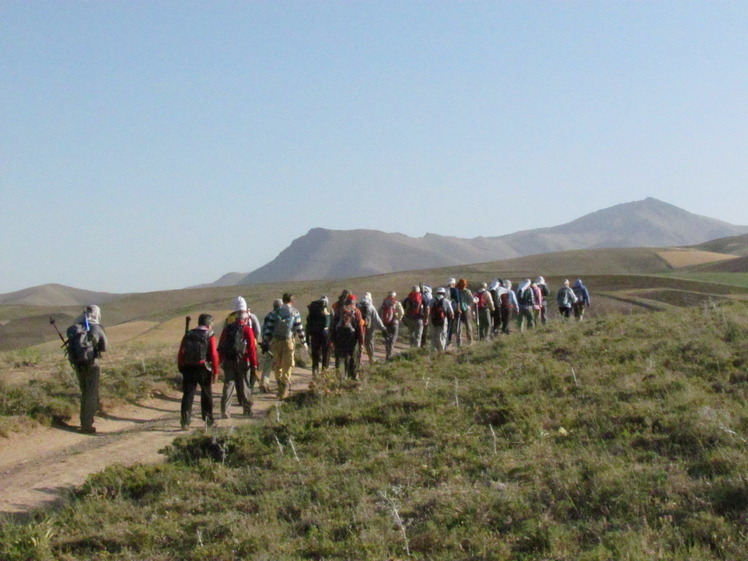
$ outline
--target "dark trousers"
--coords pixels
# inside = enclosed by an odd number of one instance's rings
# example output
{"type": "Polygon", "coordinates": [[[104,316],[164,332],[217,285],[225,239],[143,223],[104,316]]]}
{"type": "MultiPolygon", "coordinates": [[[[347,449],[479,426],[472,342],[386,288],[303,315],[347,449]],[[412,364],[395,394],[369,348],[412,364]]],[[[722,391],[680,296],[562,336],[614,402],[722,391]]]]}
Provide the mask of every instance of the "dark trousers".
{"type": "Polygon", "coordinates": [[[356,379],[357,375],[357,368],[359,367],[361,347],[358,340],[335,343],[335,362],[336,370],[339,370],[339,365],[342,360],[345,375],[351,379],[356,379]]]}
{"type": "Polygon", "coordinates": [[[500,311],[501,317],[501,331],[506,334],[510,333],[510,322],[512,313],[510,308],[506,307],[501,307],[500,311]]]}
{"type": "Polygon", "coordinates": [[[189,426],[190,422],[192,406],[194,401],[197,386],[200,385],[201,395],[201,417],[209,426],[213,424],[212,373],[203,366],[196,366],[194,367],[185,367],[183,373],[183,395],[181,403],[181,422],[182,426],[189,426]]]}
{"type": "Polygon", "coordinates": [[[329,368],[330,354],[330,344],[329,329],[318,329],[310,331],[310,339],[312,370],[318,372],[320,368],[325,369],[329,368]]]}
{"type": "Polygon", "coordinates": [[[77,376],[81,393],[80,422],[82,429],[92,429],[94,422],[94,416],[98,410],[99,400],[100,366],[95,363],[79,363],[74,366],[77,376]]]}

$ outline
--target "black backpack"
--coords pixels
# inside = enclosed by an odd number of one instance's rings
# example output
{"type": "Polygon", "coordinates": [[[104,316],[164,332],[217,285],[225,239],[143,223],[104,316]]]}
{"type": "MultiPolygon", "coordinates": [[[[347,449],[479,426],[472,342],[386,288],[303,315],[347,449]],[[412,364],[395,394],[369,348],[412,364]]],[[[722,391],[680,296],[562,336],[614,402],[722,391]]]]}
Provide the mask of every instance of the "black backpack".
{"type": "Polygon", "coordinates": [[[307,319],[307,324],[310,330],[321,330],[329,327],[330,313],[325,302],[322,299],[311,302],[308,306],[309,313],[307,319]]]}
{"type": "Polygon", "coordinates": [[[218,349],[221,359],[226,360],[235,361],[243,357],[245,352],[247,343],[244,332],[244,325],[235,322],[228,324],[224,329],[226,334],[221,337],[221,342],[218,349]]]}
{"type": "Polygon", "coordinates": [[[189,331],[184,335],[183,342],[183,364],[186,366],[195,366],[205,364],[208,357],[208,353],[209,339],[214,335],[210,330],[196,328],[189,331]]]}
{"type": "Polygon", "coordinates": [[[72,324],[66,331],[68,357],[71,363],[76,364],[88,364],[92,363],[95,357],[95,343],[93,334],[86,328],[86,324],[72,324]]]}

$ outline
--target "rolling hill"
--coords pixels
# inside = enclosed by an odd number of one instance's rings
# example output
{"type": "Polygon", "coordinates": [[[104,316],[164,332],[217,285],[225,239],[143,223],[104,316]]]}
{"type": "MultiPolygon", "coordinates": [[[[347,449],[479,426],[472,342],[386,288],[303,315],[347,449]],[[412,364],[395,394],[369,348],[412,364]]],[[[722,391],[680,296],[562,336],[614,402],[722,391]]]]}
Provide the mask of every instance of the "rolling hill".
{"type": "Polygon", "coordinates": [[[748,232],[748,226],[737,226],[691,213],[653,198],[618,205],[595,212],[563,225],[519,232],[503,236],[466,239],[428,234],[421,238],[414,238],[398,233],[387,233],[374,230],[355,230],[339,231],[316,228],[294,241],[272,261],[248,274],[230,273],[217,280],[213,286],[243,285],[277,281],[351,278],[392,272],[494,261],[532,255],[573,250],[606,248],[687,246],[748,232]]]}
{"type": "Polygon", "coordinates": [[[125,295],[91,291],[74,288],[57,284],[46,284],[0,295],[0,305],[7,306],[84,306],[91,303],[108,303],[121,298],[125,295]]]}

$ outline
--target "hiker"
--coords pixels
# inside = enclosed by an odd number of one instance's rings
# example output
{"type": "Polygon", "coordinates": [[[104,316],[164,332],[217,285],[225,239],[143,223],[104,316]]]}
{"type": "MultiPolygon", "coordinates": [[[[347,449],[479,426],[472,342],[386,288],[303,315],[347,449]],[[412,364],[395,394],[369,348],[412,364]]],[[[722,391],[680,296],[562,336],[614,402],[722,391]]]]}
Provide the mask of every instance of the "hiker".
{"type": "Polygon", "coordinates": [[[527,279],[519,285],[517,292],[517,299],[519,304],[518,329],[521,333],[524,329],[524,325],[526,322],[528,330],[534,328],[534,319],[535,293],[532,288],[530,279],[527,279]]]}
{"type": "Polygon", "coordinates": [[[539,290],[540,307],[539,310],[539,320],[544,326],[547,322],[547,298],[550,294],[549,288],[543,276],[538,276],[535,283],[539,290]]]}
{"type": "Polygon", "coordinates": [[[218,345],[218,352],[220,361],[224,374],[224,382],[221,400],[221,419],[227,419],[231,417],[229,407],[235,389],[244,415],[251,417],[253,401],[252,396],[257,377],[257,368],[258,364],[255,334],[251,326],[251,320],[248,312],[239,310],[233,313],[234,321],[225,326],[221,334],[218,345]]]}
{"type": "Polygon", "coordinates": [[[259,343],[261,340],[261,328],[258,317],[254,314],[248,306],[245,299],[241,295],[234,298],[232,305],[232,312],[227,317],[224,323],[224,328],[235,321],[237,315],[242,312],[246,312],[249,317],[249,323],[255,335],[255,340],[259,343]]]}
{"type": "Polygon", "coordinates": [[[427,285],[422,285],[422,293],[423,327],[420,345],[421,348],[426,348],[428,339],[428,335],[430,318],[430,310],[434,300],[431,287],[427,285]]]}
{"type": "Polygon", "coordinates": [[[311,349],[312,373],[312,380],[310,384],[310,389],[315,389],[322,379],[320,375],[328,370],[330,357],[330,331],[332,312],[327,296],[322,295],[319,299],[312,302],[308,305],[308,313],[306,321],[306,330],[307,342],[311,349]]]}
{"type": "Polygon", "coordinates": [[[500,289],[502,288],[501,279],[497,278],[488,286],[488,291],[492,298],[494,305],[494,310],[491,316],[491,320],[492,324],[491,329],[491,335],[497,335],[501,329],[501,318],[500,295],[500,289]]]}
{"type": "Polygon", "coordinates": [[[539,326],[541,321],[541,313],[543,305],[543,298],[541,289],[536,281],[532,281],[530,285],[533,292],[534,299],[533,310],[533,317],[535,326],[539,326]]]}
{"type": "Polygon", "coordinates": [[[198,317],[198,326],[186,332],[181,341],[177,361],[179,370],[183,376],[182,388],[183,394],[181,402],[181,418],[180,422],[182,430],[188,430],[190,424],[191,412],[197,385],[201,388],[201,416],[205,424],[209,427],[214,425],[212,393],[212,383],[217,382],[219,370],[219,358],[214,334],[212,330],[213,318],[210,314],[204,313],[198,317]]]}
{"type": "Polygon", "coordinates": [[[495,307],[494,301],[492,296],[488,289],[487,283],[483,282],[481,286],[476,293],[475,297],[477,312],[479,339],[480,341],[490,338],[492,331],[492,320],[495,307]]]}
{"type": "Polygon", "coordinates": [[[335,367],[339,380],[343,376],[353,379],[357,379],[357,370],[364,341],[363,320],[361,313],[356,304],[357,300],[356,295],[348,293],[343,305],[338,307],[333,318],[333,332],[332,336],[335,355],[335,367]],[[343,373],[340,372],[340,361],[343,361],[343,373]]]}
{"type": "Polygon", "coordinates": [[[278,399],[286,399],[289,395],[294,364],[295,336],[303,342],[304,347],[308,349],[300,312],[293,305],[293,294],[285,293],[282,298],[282,305],[269,315],[263,334],[263,341],[268,345],[273,358],[273,369],[278,386],[277,393],[278,399]]]}
{"type": "Polygon", "coordinates": [[[453,307],[455,315],[458,319],[456,322],[455,343],[460,348],[462,344],[462,336],[464,332],[468,343],[472,344],[474,336],[473,335],[473,295],[468,286],[468,281],[463,278],[458,281],[455,287],[458,293],[457,306],[456,310],[454,307],[455,302],[453,300],[453,307]]]}
{"type": "MultiPolygon", "coordinates": [[[[268,342],[265,342],[263,337],[261,336],[259,345],[262,351],[261,370],[261,375],[260,390],[264,393],[270,393],[270,376],[273,370],[273,356],[268,342]]],[[[267,314],[264,318],[262,326],[262,334],[267,330],[271,317],[283,304],[282,299],[278,298],[273,301],[273,310],[267,314]]]]}
{"type": "Polygon", "coordinates": [[[446,287],[437,287],[434,299],[430,307],[430,335],[432,348],[439,353],[445,352],[447,345],[447,338],[448,328],[454,317],[454,313],[450,302],[446,297],[446,287]]]}
{"type": "Polygon", "coordinates": [[[383,301],[380,310],[380,316],[384,325],[386,330],[385,343],[385,360],[391,360],[393,348],[398,338],[400,322],[404,315],[404,310],[402,305],[397,299],[397,292],[391,291],[383,301]]]}
{"type": "Polygon", "coordinates": [[[569,280],[565,278],[562,288],[557,292],[556,300],[559,310],[560,315],[564,321],[568,320],[571,316],[573,306],[577,299],[577,298],[570,286],[569,280]]]}
{"type": "Polygon", "coordinates": [[[80,416],[80,429],[83,434],[95,434],[94,418],[99,406],[99,394],[100,372],[99,359],[102,353],[107,350],[107,338],[104,328],[100,323],[101,319],[100,307],[94,305],[88,305],[67,330],[67,337],[66,346],[69,360],[77,376],[81,393],[80,416]]]}
{"type": "Polygon", "coordinates": [[[448,347],[452,342],[453,337],[456,337],[456,333],[460,330],[459,324],[461,320],[461,316],[458,312],[461,304],[461,292],[457,289],[456,284],[457,282],[455,278],[449,278],[446,287],[446,298],[448,298],[453,311],[453,318],[448,327],[447,343],[448,347]]]}
{"type": "Polygon", "coordinates": [[[573,310],[575,318],[579,321],[583,320],[585,309],[590,307],[590,298],[588,290],[583,284],[581,279],[577,279],[573,287],[574,293],[577,298],[576,302],[573,305],[573,310]]]}
{"type": "Polygon", "coordinates": [[[501,332],[505,334],[509,334],[512,315],[519,310],[519,305],[515,293],[512,289],[512,282],[504,278],[499,289],[501,324],[501,332]]]}
{"type": "Polygon", "coordinates": [[[372,297],[370,292],[366,292],[358,306],[361,313],[364,324],[364,346],[368,359],[370,365],[375,362],[374,355],[374,335],[377,330],[382,332],[385,338],[387,337],[387,330],[373,303],[372,297]]]}
{"type": "Polygon", "coordinates": [[[409,294],[402,303],[405,313],[403,321],[410,331],[409,344],[411,348],[415,348],[420,347],[424,321],[423,314],[423,300],[420,287],[415,284],[409,294]]]}

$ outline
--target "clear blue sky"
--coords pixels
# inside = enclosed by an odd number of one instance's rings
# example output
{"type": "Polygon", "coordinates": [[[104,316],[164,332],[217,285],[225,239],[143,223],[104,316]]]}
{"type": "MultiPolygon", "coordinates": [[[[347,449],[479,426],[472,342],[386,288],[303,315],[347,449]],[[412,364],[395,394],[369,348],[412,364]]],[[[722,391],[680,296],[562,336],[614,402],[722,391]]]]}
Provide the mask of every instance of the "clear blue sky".
{"type": "Polygon", "coordinates": [[[428,232],[463,237],[490,236],[561,224],[602,208],[651,196],[692,212],[745,226],[748,217],[748,3],[731,1],[593,2],[476,1],[69,1],[0,0],[0,294],[51,282],[97,291],[134,292],[180,288],[213,281],[229,271],[248,272],[266,263],[310,228],[369,228],[419,237],[428,232]]]}

